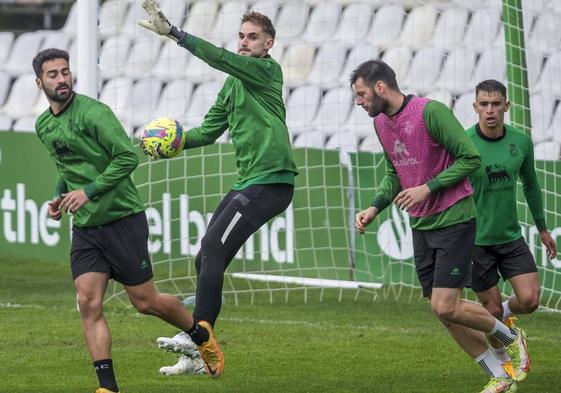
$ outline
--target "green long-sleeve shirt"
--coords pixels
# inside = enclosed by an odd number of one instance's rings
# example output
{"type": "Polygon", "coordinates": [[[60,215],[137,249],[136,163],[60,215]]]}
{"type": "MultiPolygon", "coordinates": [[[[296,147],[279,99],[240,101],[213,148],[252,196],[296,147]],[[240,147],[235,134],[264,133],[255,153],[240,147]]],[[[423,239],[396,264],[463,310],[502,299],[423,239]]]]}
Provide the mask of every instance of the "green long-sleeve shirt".
{"type": "Polygon", "coordinates": [[[185,148],[192,148],[212,144],[228,128],[235,153],[238,178],[232,189],[241,190],[252,184],[285,183],[294,184],[294,177],[298,172],[293,160],[288,131],[285,121],[286,114],[282,96],[283,75],[280,65],[268,55],[262,58],[239,55],[218,47],[202,39],[192,35],[187,35],[179,44],[211,66],[230,75],[225,82],[214,104],[206,115],[201,126],[191,129],[187,132],[185,148]]]}
{"type": "Polygon", "coordinates": [[[535,171],[533,145],[529,136],[509,125],[505,125],[503,136],[495,139],[489,138],[482,134],[479,126],[475,125],[468,129],[467,133],[480,151],[483,162],[482,167],[470,175],[469,179],[474,189],[474,197],[477,210],[477,228],[475,245],[491,245],[502,244],[516,240],[522,236],[517,213],[517,193],[516,183],[519,176],[522,182],[524,194],[533,218],[539,230],[546,229],[545,216],[540,185],[535,171]]]}
{"type": "Polygon", "coordinates": [[[144,210],[139,194],[130,177],[131,172],[137,167],[138,161],[131,142],[119,121],[108,106],[87,96],[74,93],[71,101],[64,110],[56,115],[49,109],[42,113],[37,120],[35,127],[38,136],[55,162],[58,173],[56,192],[57,196],[65,192],[84,189],[90,201],[74,214],[73,224],[82,227],[87,227],[103,225],[144,210]]]}
{"type": "MultiPolygon", "coordinates": [[[[433,193],[457,184],[481,166],[481,159],[476,147],[466,134],[463,128],[450,109],[438,101],[430,101],[424,108],[423,115],[426,127],[431,137],[440,144],[454,156],[455,160],[452,165],[427,182],[429,188],[433,193]]],[[[460,200],[449,208],[437,214],[421,217],[410,217],[410,224],[413,229],[420,230],[432,230],[449,226],[475,218],[476,214],[474,201],[472,195],[460,200]]],[[[386,173],[378,187],[376,195],[372,204],[380,211],[390,205],[401,189],[399,178],[396,171],[387,154],[385,153],[386,173]]],[[[400,112],[409,103],[407,98],[402,107],[396,114],[400,112]]]]}

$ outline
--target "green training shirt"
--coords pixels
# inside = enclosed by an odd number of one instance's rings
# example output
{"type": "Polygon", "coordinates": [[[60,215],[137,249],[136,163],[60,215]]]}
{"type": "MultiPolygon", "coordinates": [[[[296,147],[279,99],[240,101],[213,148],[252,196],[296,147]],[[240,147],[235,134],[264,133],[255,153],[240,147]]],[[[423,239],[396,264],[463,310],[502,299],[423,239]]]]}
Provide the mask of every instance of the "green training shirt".
{"type": "MultiPolygon", "coordinates": [[[[430,101],[425,105],[423,115],[426,127],[432,138],[439,143],[455,157],[454,163],[431,180],[426,183],[431,192],[437,192],[442,189],[455,185],[479,167],[481,163],[481,159],[476,147],[466,134],[463,128],[450,109],[438,101],[430,101]]],[[[411,228],[418,230],[433,230],[446,227],[469,220],[476,217],[475,204],[472,195],[460,200],[449,208],[437,214],[421,217],[410,217],[411,228]]],[[[386,175],[377,188],[377,193],[372,204],[381,211],[392,203],[394,199],[401,190],[400,182],[395,169],[389,158],[385,153],[386,169],[386,175]]],[[[400,112],[410,100],[406,99],[402,107],[396,114],[400,112]]]]}
{"type": "Polygon", "coordinates": [[[294,185],[294,177],[298,172],[293,160],[288,131],[285,121],[286,114],[282,96],[283,75],[280,65],[268,55],[262,58],[239,55],[218,47],[193,35],[187,35],[179,44],[214,68],[229,74],[214,104],[206,115],[201,126],[191,129],[187,132],[185,148],[193,148],[211,144],[228,129],[235,152],[238,178],[232,189],[240,190],[254,184],[286,183],[294,185]]]}
{"type": "Polygon", "coordinates": [[[481,153],[483,164],[480,169],[470,175],[469,179],[474,189],[474,196],[477,209],[477,228],[475,245],[491,245],[502,244],[516,240],[522,236],[517,213],[517,191],[516,184],[519,176],[521,180],[525,197],[538,230],[545,230],[546,226],[540,185],[537,178],[534,162],[533,144],[529,136],[513,127],[508,125],[504,125],[504,134],[500,137],[495,139],[489,138],[482,134],[479,125],[474,125],[466,131],[481,153]]]}
{"type": "Polygon", "coordinates": [[[138,161],[131,142],[119,121],[108,106],[94,99],[74,92],[71,101],[61,113],[54,115],[50,108],[40,115],[35,124],[37,134],[55,162],[58,173],[56,192],[57,196],[64,192],[84,189],[90,201],[74,214],[73,224],[82,227],[87,227],[103,225],[144,210],[139,194],[130,177],[131,172],[137,167],[138,161]]]}

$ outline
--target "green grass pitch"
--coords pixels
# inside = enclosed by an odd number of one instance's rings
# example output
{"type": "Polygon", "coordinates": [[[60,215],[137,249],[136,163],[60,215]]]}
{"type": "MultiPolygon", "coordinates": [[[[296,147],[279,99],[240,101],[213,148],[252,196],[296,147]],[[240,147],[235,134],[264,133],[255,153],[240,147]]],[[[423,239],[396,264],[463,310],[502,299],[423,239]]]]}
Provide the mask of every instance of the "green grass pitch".
{"type": "MultiPolygon", "coordinates": [[[[455,345],[431,312],[427,303],[421,300],[407,301],[375,300],[368,293],[354,301],[351,294],[338,303],[336,294],[328,295],[321,303],[311,290],[307,304],[297,294],[284,303],[266,304],[266,299],[256,305],[234,306],[230,301],[224,306],[216,331],[225,353],[226,365],[224,375],[216,381],[201,375],[165,377],[158,374],[159,367],[175,363],[174,355],[160,352],[154,343],[157,336],[174,334],[174,330],[155,318],[138,315],[133,309],[116,301],[106,304],[106,313],[113,335],[113,356],[118,380],[122,393],[306,392],[411,392],[450,393],[479,392],[487,380],[481,369],[455,345]]],[[[68,265],[64,263],[48,263],[0,259],[0,393],[93,393],[98,385],[85,347],[68,265]]],[[[559,368],[561,314],[539,313],[521,318],[518,325],[527,330],[533,369],[527,380],[519,385],[519,392],[560,393],[559,368]]]]}

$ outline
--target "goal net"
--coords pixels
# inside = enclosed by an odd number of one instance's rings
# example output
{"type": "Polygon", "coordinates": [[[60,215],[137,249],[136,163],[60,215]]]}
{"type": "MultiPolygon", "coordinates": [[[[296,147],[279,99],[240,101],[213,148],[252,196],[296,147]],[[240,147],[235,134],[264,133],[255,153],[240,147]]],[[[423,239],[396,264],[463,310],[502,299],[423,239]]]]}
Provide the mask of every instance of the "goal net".
{"type": "MultiPolygon", "coordinates": [[[[412,240],[407,215],[392,206],[381,214],[363,237],[354,232],[354,214],[369,205],[385,170],[380,145],[372,130],[372,121],[362,109],[355,106],[348,80],[352,69],[367,59],[380,58],[394,67],[402,90],[441,101],[451,107],[466,128],[478,120],[472,108],[475,84],[483,79],[496,79],[527,94],[511,98],[516,114],[507,119],[522,128],[530,125],[545,202],[548,226],[555,238],[560,234],[559,201],[559,131],[555,129],[561,110],[557,108],[561,90],[559,79],[561,38],[557,24],[561,11],[558,1],[523,1],[523,40],[513,40],[512,33],[521,26],[504,16],[509,5],[518,11],[519,1],[482,0],[316,1],[272,0],[250,1],[200,0],[196,1],[162,0],[161,7],[174,25],[235,52],[241,14],[249,10],[261,11],[271,17],[278,33],[271,54],[282,66],[285,80],[284,93],[288,124],[299,172],[293,203],[286,212],[263,226],[241,249],[228,269],[224,285],[225,296],[235,301],[254,301],[262,292],[270,302],[296,296],[320,298],[332,287],[340,295],[390,296],[402,299],[420,298],[413,260],[412,240]],[[519,78],[507,77],[507,66],[517,65],[519,78]],[[526,65],[511,53],[525,53],[526,65]]],[[[139,1],[107,0],[100,4],[99,41],[100,98],[114,109],[133,139],[150,119],[161,116],[176,118],[186,129],[200,124],[226,77],[169,40],[161,39],[137,26],[137,20],[146,17],[139,1]]],[[[154,263],[157,284],[161,290],[187,296],[195,292],[196,278],[194,260],[211,214],[236,179],[234,152],[226,132],[214,145],[188,151],[178,157],[163,161],[143,161],[133,176],[146,203],[150,229],[149,247],[154,263]]],[[[543,289],[542,306],[560,310],[561,260],[547,260],[521,190],[519,190],[519,213],[525,235],[536,258],[543,289]]],[[[122,290],[116,285],[112,296],[119,298],[122,290]]],[[[503,294],[508,295],[511,288],[503,286],[503,294]]]]}

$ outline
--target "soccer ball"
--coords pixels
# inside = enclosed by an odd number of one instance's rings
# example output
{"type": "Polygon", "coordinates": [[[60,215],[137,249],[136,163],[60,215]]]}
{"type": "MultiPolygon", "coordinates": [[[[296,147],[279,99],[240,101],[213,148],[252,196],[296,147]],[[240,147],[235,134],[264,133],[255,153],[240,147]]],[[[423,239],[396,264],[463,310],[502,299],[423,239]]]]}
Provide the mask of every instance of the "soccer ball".
{"type": "Polygon", "coordinates": [[[164,159],[173,157],[179,154],[183,149],[185,142],[185,134],[182,125],[176,120],[166,117],[161,117],[152,121],[146,125],[140,141],[140,145],[144,153],[155,159],[164,159]]]}

